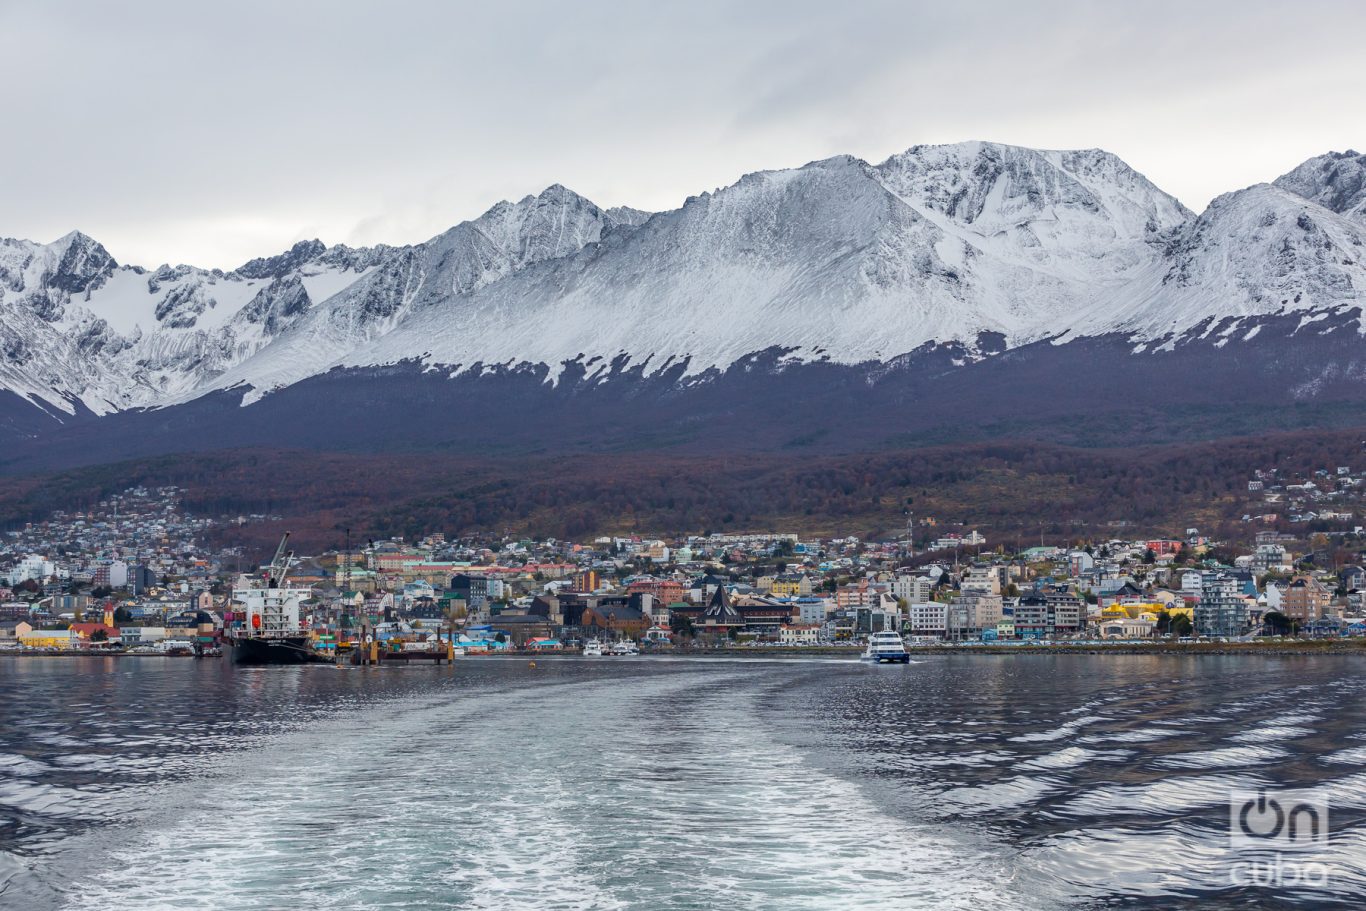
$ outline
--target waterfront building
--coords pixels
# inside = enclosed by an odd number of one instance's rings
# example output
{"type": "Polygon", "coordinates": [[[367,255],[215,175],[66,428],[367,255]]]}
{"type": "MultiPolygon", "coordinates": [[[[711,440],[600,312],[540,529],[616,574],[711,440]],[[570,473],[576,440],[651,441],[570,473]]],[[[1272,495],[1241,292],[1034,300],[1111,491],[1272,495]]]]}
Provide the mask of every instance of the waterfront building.
{"type": "Polygon", "coordinates": [[[1237,579],[1224,574],[1207,574],[1204,579],[1199,600],[1193,610],[1195,631],[1201,636],[1218,637],[1238,637],[1245,632],[1247,624],[1247,609],[1245,600],[1240,593],[1241,587],[1237,579]]]}
{"type": "Polygon", "coordinates": [[[779,629],[779,642],[784,645],[815,645],[819,640],[819,625],[798,625],[784,624],[779,629]]]}
{"type": "Polygon", "coordinates": [[[1283,590],[1280,597],[1280,612],[1289,618],[1303,623],[1315,621],[1324,618],[1332,602],[1332,592],[1315,578],[1306,574],[1295,577],[1283,590]]]}

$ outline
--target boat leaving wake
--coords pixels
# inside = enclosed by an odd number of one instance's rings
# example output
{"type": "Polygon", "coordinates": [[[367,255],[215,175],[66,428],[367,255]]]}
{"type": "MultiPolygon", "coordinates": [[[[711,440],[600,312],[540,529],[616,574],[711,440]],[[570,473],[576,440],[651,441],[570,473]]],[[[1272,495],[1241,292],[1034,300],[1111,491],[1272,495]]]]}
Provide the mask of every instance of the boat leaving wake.
{"type": "Polygon", "coordinates": [[[1351,907],[1365,885],[1366,819],[1363,690],[1353,662],[1252,658],[951,656],[893,669],[856,661],[552,660],[537,663],[469,659],[444,668],[233,668],[228,662],[120,663],[100,675],[34,659],[16,682],[32,707],[64,691],[70,701],[39,714],[4,709],[13,752],[0,759],[0,813],[5,813],[4,898],[25,908],[206,909],[478,907],[500,909],[897,908],[985,909],[1243,907],[1270,899],[1316,908],[1351,907]],[[1229,881],[1228,793],[1258,786],[1324,787],[1333,800],[1333,839],[1321,856],[1335,871],[1329,883],[1270,891],[1229,881]],[[108,710],[137,694],[147,697],[137,710],[108,710]]]}

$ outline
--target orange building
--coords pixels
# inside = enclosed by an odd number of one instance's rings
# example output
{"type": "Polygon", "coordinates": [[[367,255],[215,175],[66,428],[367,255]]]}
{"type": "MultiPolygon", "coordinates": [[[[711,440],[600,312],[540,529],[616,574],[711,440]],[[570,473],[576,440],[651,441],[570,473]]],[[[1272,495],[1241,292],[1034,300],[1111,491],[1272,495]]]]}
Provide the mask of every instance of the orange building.
{"type": "Polygon", "coordinates": [[[1301,575],[1294,578],[1288,585],[1282,594],[1280,612],[1291,619],[1306,622],[1323,618],[1332,600],[1332,592],[1326,587],[1310,576],[1301,575]]]}

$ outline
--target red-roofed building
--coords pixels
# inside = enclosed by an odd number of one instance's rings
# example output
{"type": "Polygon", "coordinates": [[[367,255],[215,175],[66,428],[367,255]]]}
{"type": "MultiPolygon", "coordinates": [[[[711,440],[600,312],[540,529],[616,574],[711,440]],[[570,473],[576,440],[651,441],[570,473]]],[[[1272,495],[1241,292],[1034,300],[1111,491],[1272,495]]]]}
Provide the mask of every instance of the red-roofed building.
{"type": "Polygon", "coordinates": [[[1168,554],[1176,554],[1184,547],[1184,542],[1176,540],[1150,540],[1145,543],[1146,549],[1152,551],[1155,555],[1160,556],[1168,554]]]}
{"type": "Polygon", "coordinates": [[[72,623],[70,629],[77,637],[85,642],[97,642],[118,640],[120,636],[118,628],[102,623],[88,622],[72,623]],[[101,637],[96,634],[100,632],[104,633],[101,637]]]}

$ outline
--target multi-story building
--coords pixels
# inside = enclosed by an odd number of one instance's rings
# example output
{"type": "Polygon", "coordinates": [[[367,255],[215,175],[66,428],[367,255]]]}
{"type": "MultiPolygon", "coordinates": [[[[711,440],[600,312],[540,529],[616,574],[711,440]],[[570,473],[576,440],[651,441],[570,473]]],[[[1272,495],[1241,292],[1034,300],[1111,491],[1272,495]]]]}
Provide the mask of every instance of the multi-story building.
{"type": "Polygon", "coordinates": [[[870,600],[870,594],[868,584],[866,580],[859,583],[840,586],[836,591],[836,608],[841,609],[852,609],[869,606],[870,600]]]}
{"type": "Polygon", "coordinates": [[[17,585],[30,580],[41,580],[53,575],[56,571],[55,563],[45,557],[38,555],[30,555],[22,559],[9,574],[9,585],[17,585]]]}
{"type": "Polygon", "coordinates": [[[1014,625],[1016,637],[1026,639],[1042,639],[1075,635],[1081,629],[1085,603],[1073,595],[1058,593],[1032,594],[1020,598],[1014,609],[1014,625]]]}
{"type": "Polygon", "coordinates": [[[469,612],[473,614],[482,611],[489,601],[489,581],[485,576],[462,573],[454,576],[451,580],[449,591],[454,598],[464,601],[469,612]]]}
{"type": "Polygon", "coordinates": [[[911,633],[918,636],[929,636],[944,637],[947,626],[947,604],[934,602],[912,603],[909,607],[909,621],[911,633]]]}
{"type": "Polygon", "coordinates": [[[602,580],[598,571],[593,569],[587,569],[574,575],[574,590],[582,592],[596,592],[601,586],[602,580]]]}
{"type": "Polygon", "coordinates": [[[1327,613],[1332,601],[1332,592],[1312,576],[1301,575],[1294,578],[1281,592],[1280,611],[1292,620],[1307,622],[1323,618],[1327,613]]]}
{"type": "Polygon", "coordinates": [[[1018,599],[1013,611],[1013,617],[1016,637],[1023,639],[1040,639],[1048,637],[1051,626],[1051,619],[1046,599],[1037,594],[1029,594],[1018,599]]]}
{"type": "Polygon", "coordinates": [[[816,625],[800,625],[784,624],[779,629],[779,642],[784,645],[813,645],[819,640],[820,627],[816,625]]]}
{"type": "Polygon", "coordinates": [[[1245,632],[1247,624],[1247,610],[1246,603],[1240,593],[1239,581],[1225,574],[1209,574],[1204,578],[1200,598],[1193,611],[1195,631],[1201,636],[1224,637],[1240,636],[1245,632]]]}
{"type": "Polygon", "coordinates": [[[1086,603],[1074,594],[1063,592],[1050,592],[1045,595],[1045,599],[1051,611],[1051,627],[1050,634],[1054,636],[1075,636],[1083,627],[1086,614],[1086,603]]]}
{"type": "Polygon", "coordinates": [[[51,598],[50,610],[53,616],[60,616],[67,613],[82,615],[90,608],[90,598],[84,595],[58,594],[51,598]]]}
{"type": "Polygon", "coordinates": [[[1251,567],[1258,575],[1273,571],[1284,571],[1291,567],[1290,557],[1285,547],[1276,543],[1258,544],[1251,558],[1251,567]]]}
{"type": "Polygon", "coordinates": [[[1090,554],[1083,550],[1074,550],[1068,554],[1069,569],[1072,576],[1080,576],[1092,570],[1095,565],[1094,557],[1090,554]]]}
{"type": "Polygon", "coordinates": [[[639,593],[647,593],[652,595],[656,601],[667,605],[683,599],[685,590],[682,582],[671,579],[644,578],[635,580],[627,586],[627,592],[632,594],[639,593]]]}
{"type": "Polygon", "coordinates": [[[993,566],[975,566],[967,569],[959,586],[964,593],[971,592],[993,595],[1000,595],[1002,591],[1001,568],[993,566]]]}
{"type": "Polygon", "coordinates": [[[1176,554],[1183,548],[1184,542],[1178,540],[1168,539],[1153,539],[1145,542],[1145,547],[1147,551],[1152,551],[1155,555],[1176,554]]]}
{"type": "Polygon", "coordinates": [[[955,602],[950,605],[946,617],[946,637],[954,640],[975,639],[982,638],[984,631],[989,631],[993,637],[1004,616],[1003,600],[999,595],[982,592],[965,590],[955,602]]]}
{"type": "Polygon", "coordinates": [[[797,610],[800,623],[804,625],[819,625],[825,622],[830,611],[833,607],[832,603],[826,599],[814,597],[799,597],[792,601],[797,610]]]}
{"type": "Polygon", "coordinates": [[[925,577],[906,575],[896,576],[892,584],[892,593],[899,600],[904,601],[909,605],[928,603],[932,598],[933,584],[930,579],[925,577]]]}
{"type": "Polygon", "coordinates": [[[776,596],[789,597],[801,597],[810,596],[812,589],[809,578],[803,575],[795,574],[785,574],[770,578],[769,590],[776,596]]]}

